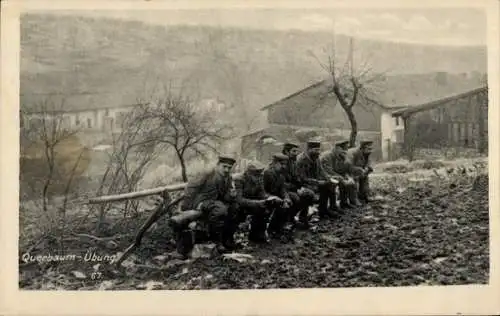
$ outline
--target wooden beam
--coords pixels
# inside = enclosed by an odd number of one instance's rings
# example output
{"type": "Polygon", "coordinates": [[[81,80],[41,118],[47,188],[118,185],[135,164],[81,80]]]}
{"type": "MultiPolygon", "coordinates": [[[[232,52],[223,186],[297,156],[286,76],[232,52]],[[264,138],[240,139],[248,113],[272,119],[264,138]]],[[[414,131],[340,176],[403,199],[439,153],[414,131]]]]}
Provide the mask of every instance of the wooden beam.
{"type": "Polygon", "coordinates": [[[133,199],[159,194],[163,192],[169,192],[182,191],[185,187],[187,183],[176,184],[149,189],[138,191],[113,195],[102,196],[89,199],[89,204],[94,204],[105,203],[116,202],[133,199]]]}
{"type": "MultiPolygon", "coordinates": [[[[116,202],[134,199],[140,198],[148,196],[160,194],[166,192],[172,192],[181,191],[185,189],[187,183],[180,183],[176,184],[154,188],[138,191],[113,195],[101,196],[88,199],[88,204],[95,204],[116,202]]],[[[233,178],[241,174],[240,173],[236,173],[232,175],[233,178]]]]}

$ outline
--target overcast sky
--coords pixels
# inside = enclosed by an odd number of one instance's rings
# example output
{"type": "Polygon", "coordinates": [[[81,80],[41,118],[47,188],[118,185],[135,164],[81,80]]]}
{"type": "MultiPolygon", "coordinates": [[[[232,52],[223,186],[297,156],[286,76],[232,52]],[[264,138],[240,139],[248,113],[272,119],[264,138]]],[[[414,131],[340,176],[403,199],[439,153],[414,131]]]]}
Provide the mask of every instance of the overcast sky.
{"type": "Polygon", "coordinates": [[[122,11],[78,11],[80,15],[101,16],[138,20],[156,24],[169,25],[200,25],[223,26],[265,29],[298,29],[306,31],[324,30],[361,37],[406,42],[446,45],[486,45],[486,14],[481,11],[469,8],[415,9],[340,9],[299,9],[243,9],[190,10],[122,11]]]}

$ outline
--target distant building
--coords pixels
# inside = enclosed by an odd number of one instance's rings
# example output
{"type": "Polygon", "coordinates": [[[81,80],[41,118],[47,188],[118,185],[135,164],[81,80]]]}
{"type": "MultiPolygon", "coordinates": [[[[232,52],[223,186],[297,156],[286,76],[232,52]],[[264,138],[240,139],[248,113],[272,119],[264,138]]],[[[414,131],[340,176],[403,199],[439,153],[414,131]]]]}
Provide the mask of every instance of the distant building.
{"type": "Polygon", "coordinates": [[[27,127],[40,121],[43,115],[51,117],[61,117],[62,121],[62,127],[71,130],[80,130],[83,132],[115,132],[120,131],[123,122],[129,112],[139,104],[128,103],[112,94],[79,94],[67,96],[60,94],[48,94],[46,95],[23,93],[20,98],[20,107],[27,115],[24,117],[25,121],[20,123],[27,127]]]}
{"type": "MultiPolygon", "coordinates": [[[[21,126],[28,128],[32,125],[39,125],[43,115],[44,117],[61,119],[62,128],[70,130],[78,130],[81,138],[89,145],[93,145],[109,138],[110,133],[120,133],[124,124],[126,118],[133,109],[140,105],[136,98],[130,93],[84,93],[69,95],[50,93],[45,94],[37,93],[22,93],[20,99],[20,103],[21,109],[27,114],[21,117],[22,121],[21,126]]],[[[200,110],[220,112],[227,106],[216,99],[205,99],[200,101],[200,110]]]]}
{"type": "MultiPolygon", "coordinates": [[[[368,139],[375,142],[374,159],[385,160],[389,159],[387,135],[391,135],[389,139],[393,139],[392,133],[401,126],[397,123],[398,119],[391,116],[393,111],[406,108],[412,105],[426,103],[469,90],[480,85],[484,77],[477,74],[471,75],[456,75],[442,72],[441,73],[383,76],[376,86],[358,97],[358,102],[353,109],[358,123],[358,139],[368,139]],[[387,123],[388,117],[391,122],[395,123],[387,123]]],[[[337,102],[336,97],[329,93],[331,86],[331,82],[327,79],[310,85],[279,100],[262,108],[266,113],[266,124],[262,128],[242,136],[241,151],[243,157],[251,155],[259,157],[264,160],[268,159],[269,153],[263,154],[263,149],[259,142],[262,137],[271,137],[276,140],[274,148],[270,148],[265,151],[278,151],[279,144],[286,141],[298,141],[294,134],[297,130],[305,128],[316,129],[325,141],[325,149],[329,148],[332,141],[340,137],[349,137],[350,129],[349,121],[341,106],[337,102]]]]}
{"type": "Polygon", "coordinates": [[[485,85],[474,89],[429,102],[410,106],[389,113],[385,113],[382,117],[382,138],[385,142],[384,148],[388,156],[399,156],[399,152],[414,156],[416,151],[420,149],[429,150],[436,149],[440,151],[453,148],[458,149],[471,149],[480,153],[487,153],[488,141],[488,89],[485,85]]]}

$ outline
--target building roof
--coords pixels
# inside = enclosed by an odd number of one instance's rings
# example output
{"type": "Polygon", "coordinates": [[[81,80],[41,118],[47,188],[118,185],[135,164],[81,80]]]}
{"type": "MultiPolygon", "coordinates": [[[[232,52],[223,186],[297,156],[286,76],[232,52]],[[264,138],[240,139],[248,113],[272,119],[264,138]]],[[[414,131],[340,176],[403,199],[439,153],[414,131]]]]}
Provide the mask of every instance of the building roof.
{"type": "Polygon", "coordinates": [[[135,106],[139,104],[137,100],[129,97],[126,93],[121,94],[115,93],[102,93],[82,92],[69,94],[56,93],[20,93],[20,108],[29,113],[37,113],[46,111],[51,112],[63,111],[64,112],[74,112],[114,108],[125,108],[135,106]]]}
{"type": "MultiPolygon", "coordinates": [[[[370,93],[365,96],[368,100],[386,109],[402,108],[429,102],[478,87],[482,84],[483,75],[479,74],[453,74],[438,72],[434,73],[397,75],[386,76],[372,89],[367,89],[370,93]]],[[[318,97],[326,95],[329,88],[329,80],[325,79],[308,86],[275,102],[261,108],[261,110],[266,110],[279,105],[285,104],[291,99],[309,104],[319,102],[318,97]]]]}
{"type": "Polygon", "coordinates": [[[479,93],[483,92],[487,92],[488,90],[487,86],[483,86],[478,88],[477,88],[461,93],[449,96],[429,102],[400,109],[392,112],[392,117],[401,116],[406,116],[413,113],[419,112],[436,108],[443,105],[447,102],[466,97],[479,93]]]}

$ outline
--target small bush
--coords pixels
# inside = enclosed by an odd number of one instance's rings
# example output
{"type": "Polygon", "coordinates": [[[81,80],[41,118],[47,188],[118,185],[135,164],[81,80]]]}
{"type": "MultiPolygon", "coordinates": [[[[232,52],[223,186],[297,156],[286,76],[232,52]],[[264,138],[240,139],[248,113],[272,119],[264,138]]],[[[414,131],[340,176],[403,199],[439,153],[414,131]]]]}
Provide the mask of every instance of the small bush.
{"type": "Polygon", "coordinates": [[[414,169],[436,169],[445,167],[447,165],[443,162],[438,160],[426,160],[424,161],[416,161],[412,163],[414,169]]]}
{"type": "Polygon", "coordinates": [[[398,164],[394,164],[396,165],[392,165],[384,167],[383,170],[384,172],[393,173],[406,173],[412,170],[410,168],[408,165],[398,164]]]}

